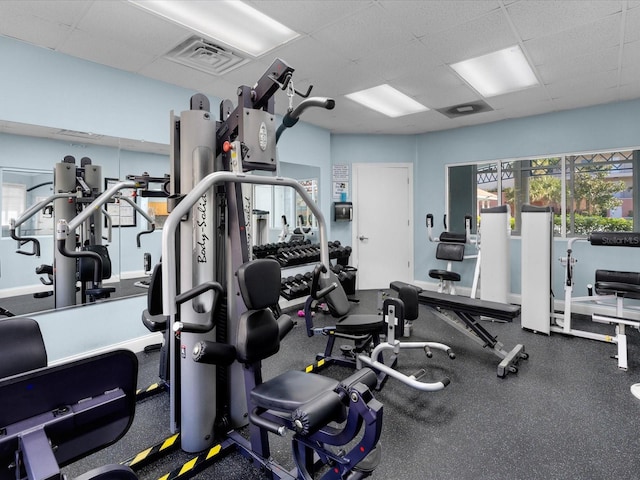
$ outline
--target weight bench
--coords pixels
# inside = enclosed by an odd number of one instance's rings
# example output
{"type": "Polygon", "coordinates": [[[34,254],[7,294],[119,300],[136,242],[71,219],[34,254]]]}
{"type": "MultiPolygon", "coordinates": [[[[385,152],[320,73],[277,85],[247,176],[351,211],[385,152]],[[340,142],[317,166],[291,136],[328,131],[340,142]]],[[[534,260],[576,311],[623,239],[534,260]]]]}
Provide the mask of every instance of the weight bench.
{"type": "MultiPolygon", "coordinates": [[[[0,480],[63,480],[60,468],[113,443],[120,439],[129,429],[134,417],[137,374],[137,358],[131,351],[119,350],[53,367],[39,369],[0,380],[0,480]]],[[[75,480],[136,480],[136,476],[130,468],[120,465],[111,465],[93,470],[80,476],[75,480]]]]}
{"type": "Polygon", "coordinates": [[[616,315],[592,314],[592,320],[601,323],[616,324],[616,329],[615,342],[618,346],[617,358],[618,360],[618,367],[622,370],[627,370],[628,366],[627,347],[627,339],[624,327],[629,326],[640,330],[640,321],[632,320],[623,317],[624,307],[623,302],[625,298],[638,300],[640,297],[640,273],[634,272],[626,272],[606,270],[597,270],[595,275],[596,281],[594,287],[597,295],[602,296],[615,296],[616,300],[616,315]]]}
{"type": "Polygon", "coordinates": [[[503,378],[509,373],[517,373],[517,364],[520,359],[527,359],[528,355],[524,350],[524,346],[519,344],[509,351],[504,349],[504,345],[479,322],[480,316],[501,321],[511,322],[520,315],[520,307],[516,305],[505,304],[465,297],[423,290],[419,287],[395,280],[390,285],[391,290],[400,291],[401,287],[410,286],[418,290],[420,303],[430,308],[432,313],[473,340],[484,348],[488,347],[495,355],[502,359],[497,368],[497,376],[503,378]],[[449,315],[443,313],[448,311],[449,315]]]}

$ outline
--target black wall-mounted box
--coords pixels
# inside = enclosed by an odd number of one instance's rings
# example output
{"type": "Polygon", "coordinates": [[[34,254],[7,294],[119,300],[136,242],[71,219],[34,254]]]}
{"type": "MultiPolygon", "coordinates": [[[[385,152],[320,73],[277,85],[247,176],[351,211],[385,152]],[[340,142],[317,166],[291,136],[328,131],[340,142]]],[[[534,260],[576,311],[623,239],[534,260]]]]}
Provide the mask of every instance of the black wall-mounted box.
{"type": "Polygon", "coordinates": [[[353,211],[352,202],[334,202],[334,221],[352,221],[353,211]]]}

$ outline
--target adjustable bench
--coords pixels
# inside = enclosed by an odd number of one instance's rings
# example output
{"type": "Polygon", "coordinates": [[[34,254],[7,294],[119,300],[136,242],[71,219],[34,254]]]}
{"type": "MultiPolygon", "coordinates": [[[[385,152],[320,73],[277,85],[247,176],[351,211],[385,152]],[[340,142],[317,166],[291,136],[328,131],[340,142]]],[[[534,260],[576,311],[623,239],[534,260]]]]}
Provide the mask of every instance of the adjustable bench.
{"type": "MultiPolygon", "coordinates": [[[[518,370],[516,366],[520,359],[527,359],[529,355],[524,352],[524,346],[519,344],[509,351],[505,350],[503,344],[496,339],[479,321],[480,316],[502,321],[511,322],[520,315],[520,307],[516,305],[505,304],[466,297],[422,290],[420,287],[411,285],[418,290],[420,303],[430,308],[433,314],[472,339],[483,347],[489,347],[495,355],[502,359],[497,368],[497,376],[503,378],[509,373],[517,373],[518,370]],[[442,312],[447,311],[449,315],[442,312]]],[[[402,286],[410,285],[396,280],[389,285],[392,290],[399,291],[402,286]]]]}

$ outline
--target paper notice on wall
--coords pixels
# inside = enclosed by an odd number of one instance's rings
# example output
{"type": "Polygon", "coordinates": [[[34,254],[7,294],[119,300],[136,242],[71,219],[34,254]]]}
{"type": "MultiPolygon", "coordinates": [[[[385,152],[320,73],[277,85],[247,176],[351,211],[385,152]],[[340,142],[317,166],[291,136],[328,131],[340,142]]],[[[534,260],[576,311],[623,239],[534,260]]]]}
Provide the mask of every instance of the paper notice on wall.
{"type": "Polygon", "coordinates": [[[332,165],[332,182],[349,182],[349,165],[332,165]]]}
{"type": "Polygon", "coordinates": [[[349,187],[348,182],[339,182],[333,181],[333,193],[332,195],[334,200],[345,201],[348,193],[349,187]]]}

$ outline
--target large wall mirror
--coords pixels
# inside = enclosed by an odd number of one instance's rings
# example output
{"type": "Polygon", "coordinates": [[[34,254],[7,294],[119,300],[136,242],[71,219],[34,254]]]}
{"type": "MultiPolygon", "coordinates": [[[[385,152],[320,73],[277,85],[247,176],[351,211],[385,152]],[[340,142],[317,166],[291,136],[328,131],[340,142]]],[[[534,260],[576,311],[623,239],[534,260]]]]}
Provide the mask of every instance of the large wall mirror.
{"type": "MultiPolygon", "coordinates": [[[[19,226],[18,235],[36,239],[40,248],[40,256],[34,255],[34,241],[23,244],[11,238],[11,220],[15,220],[30,208],[54,194],[54,165],[61,163],[64,157],[74,157],[76,166],[81,167],[81,158],[90,158],[92,164],[101,166],[101,185],[103,190],[109,181],[122,180],[129,174],[138,175],[146,172],[154,176],[161,176],[168,172],[168,146],[138,141],[29,125],[0,123],[0,206],[2,225],[0,241],[0,307],[16,315],[49,310],[56,306],[53,297],[46,294],[54,289],[45,267],[53,264],[55,227],[52,205],[40,210],[19,226]]],[[[106,245],[111,262],[111,277],[104,283],[116,287],[116,293],[111,298],[146,294],[146,289],[133,287],[134,283],[145,275],[144,254],[151,253],[154,261],[160,258],[161,230],[140,237],[140,247],[137,246],[139,233],[148,229],[147,221],[139,216],[136,221],[118,222],[109,235],[106,221],[102,228],[102,244],[106,245]]],[[[137,203],[148,209],[146,202],[139,199],[137,203]]],[[[119,208],[111,204],[109,208],[112,213],[119,208]]],[[[79,295],[76,304],[82,303],[79,295]]],[[[161,221],[163,211],[157,217],[161,221]]]]}
{"type": "Polygon", "coordinates": [[[586,235],[594,231],[633,231],[638,229],[640,210],[640,150],[627,149],[601,152],[590,152],[535,158],[507,160],[465,165],[452,165],[448,167],[448,210],[450,227],[455,232],[455,226],[463,226],[465,214],[478,219],[482,209],[506,204],[510,206],[512,235],[520,235],[520,213],[522,205],[527,204],[552,207],[555,214],[555,235],[561,237],[586,235]]]}
{"type": "MultiPolygon", "coordinates": [[[[20,247],[10,236],[10,222],[39,201],[53,194],[54,166],[68,155],[74,156],[79,167],[81,157],[90,157],[93,163],[102,167],[103,184],[125,179],[127,175],[139,175],[145,172],[152,176],[161,177],[169,172],[168,146],[125,139],[117,139],[92,134],[90,139],[74,139],[71,143],[51,129],[26,127],[24,135],[6,134],[0,128],[0,142],[3,147],[0,152],[0,209],[2,213],[2,230],[0,256],[0,307],[9,308],[12,299],[21,299],[18,314],[54,309],[53,297],[32,298],[34,291],[50,291],[54,287],[41,284],[49,281],[48,275],[35,273],[40,266],[53,264],[54,246],[54,216],[50,208],[39,212],[21,226],[20,233],[38,238],[42,255],[38,257],[15,253],[20,248],[29,251],[29,246],[20,247]]],[[[150,235],[137,236],[148,229],[148,221],[139,215],[135,221],[116,222],[108,239],[104,239],[112,264],[112,277],[107,283],[116,288],[116,294],[110,298],[146,294],[146,290],[133,286],[145,274],[144,253],[150,253],[154,264],[160,257],[163,219],[167,216],[166,200],[162,198],[138,198],[135,203],[155,219],[156,230],[150,235]]],[[[293,188],[257,186],[254,193],[254,209],[265,210],[268,224],[261,243],[276,242],[282,231],[282,216],[286,216],[291,234],[297,226],[307,229],[312,240],[317,231],[317,222],[293,188]]],[[[281,162],[277,174],[284,177],[295,178],[303,184],[311,197],[319,204],[320,168],[281,162]]],[[[110,204],[108,210],[118,218],[117,206],[110,204]]],[[[107,237],[106,224],[102,236],[107,237]]]]}
{"type": "MultiPolygon", "coordinates": [[[[317,221],[308,207],[296,191],[289,187],[261,185],[255,185],[254,190],[254,211],[258,211],[257,215],[261,215],[260,219],[263,223],[263,229],[254,221],[254,245],[263,244],[286,240],[295,229],[299,228],[310,236],[316,235],[317,229],[317,221]],[[286,218],[287,226],[283,225],[286,218]]],[[[278,174],[283,177],[294,178],[305,188],[306,193],[319,205],[319,190],[320,168],[284,162],[280,162],[278,174]]]]}

